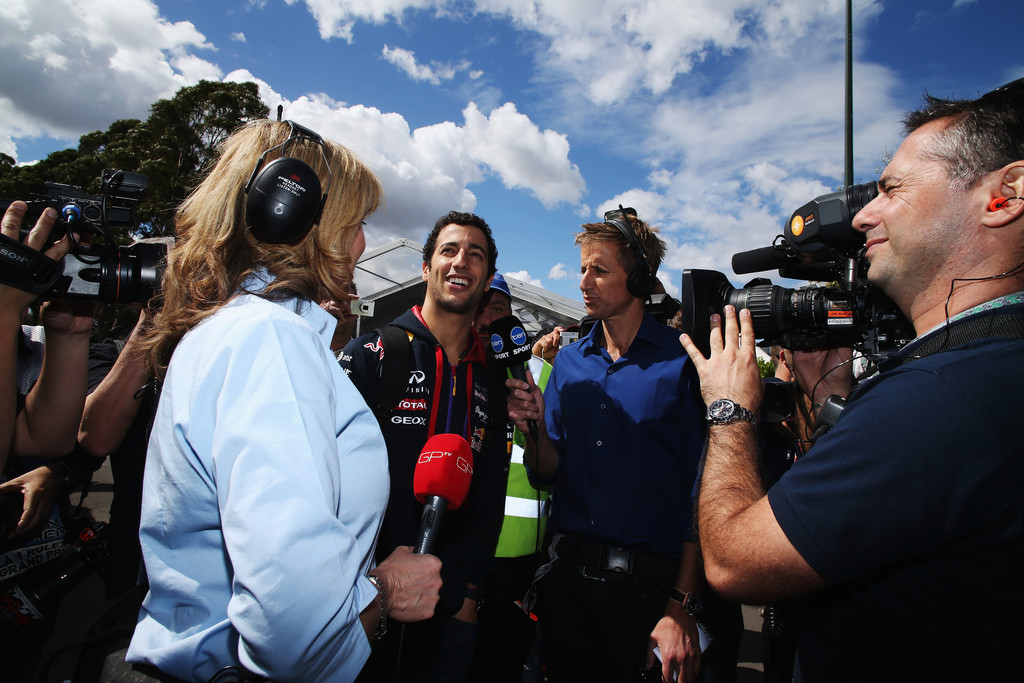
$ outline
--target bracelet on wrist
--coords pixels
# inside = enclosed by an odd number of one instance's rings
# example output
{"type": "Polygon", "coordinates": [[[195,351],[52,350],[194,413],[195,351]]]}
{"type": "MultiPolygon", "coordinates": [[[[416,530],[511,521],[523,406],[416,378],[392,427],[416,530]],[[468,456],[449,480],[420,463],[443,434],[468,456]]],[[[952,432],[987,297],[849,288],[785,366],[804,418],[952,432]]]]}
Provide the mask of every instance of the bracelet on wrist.
{"type": "Polygon", "coordinates": [[[367,575],[368,580],[374,585],[377,590],[381,603],[381,610],[377,627],[373,635],[373,640],[378,641],[387,633],[388,627],[388,622],[386,600],[386,592],[382,581],[378,575],[367,575]]]}

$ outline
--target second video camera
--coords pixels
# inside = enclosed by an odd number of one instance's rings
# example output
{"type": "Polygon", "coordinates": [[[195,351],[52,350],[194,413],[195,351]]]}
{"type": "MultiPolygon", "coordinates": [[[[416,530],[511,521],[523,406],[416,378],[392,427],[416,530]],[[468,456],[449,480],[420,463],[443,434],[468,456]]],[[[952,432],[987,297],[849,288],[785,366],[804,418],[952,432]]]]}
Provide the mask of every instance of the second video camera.
{"type": "MultiPolygon", "coordinates": [[[[45,299],[77,299],[113,303],[146,302],[159,291],[167,252],[166,245],[158,243],[138,243],[127,246],[116,244],[112,232],[114,228],[133,227],[135,220],[135,206],[142,200],[148,187],[148,178],[143,174],[104,170],[101,195],[89,195],[77,186],[46,182],[47,194],[30,197],[25,221],[31,227],[47,207],[56,209],[60,218],[51,231],[49,244],[65,235],[79,235],[70,252],[59,263],[15,240],[0,235],[0,283],[39,295],[45,299]],[[87,236],[88,243],[80,241],[87,236]]],[[[0,211],[6,211],[12,201],[4,200],[0,202],[0,211]]]]}

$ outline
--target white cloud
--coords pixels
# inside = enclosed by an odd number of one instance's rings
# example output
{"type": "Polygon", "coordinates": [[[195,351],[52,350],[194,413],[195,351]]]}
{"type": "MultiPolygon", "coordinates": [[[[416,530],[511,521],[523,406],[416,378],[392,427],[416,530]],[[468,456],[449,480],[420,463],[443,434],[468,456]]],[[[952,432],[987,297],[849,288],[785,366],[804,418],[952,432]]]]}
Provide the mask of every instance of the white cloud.
{"type": "Polygon", "coordinates": [[[247,41],[244,32],[235,32],[231,34],[230,39],[235,42],[247,43],[247,41]]]}
{"type": "MultiPolygon", "coordinates": [[[[116,118],[144,118],[153,102],[199,80],[222,78],[221,68],[199,55],[215,49],[191,22],[168,22],[151,0],[55,0],[43,4],[29,0],[9,0],[0,7],[0,20],[11,29],[0,36],[0,128],[0,151],[16,156],[15,138],[47,135],[72,142],[83,132],[105,129],[116,118]],[[67,107],[69,82],[75,94],[67,107]]],[[[323,94],[309,94],[289,100],[247,71],[235,71],[224,80],[253,80],[260,85],[261,98],[272,108],[283,102],[288,115],[308,123],[325,135],[340,140],[359,152],[384,180],[389,204],[374,221],[389,235],[421,239],[436,217],[451,209],[473,210],[477,199],[468,186],[496,175],[507,187],[527,190],[547,206],[578,201],[585,187],[578,169],[569,161],[566,135],[540,128],[509,103],[484,115],[473,102],[466,107],[464,123],[442,122],[412,130],[402,115],[338,102],[323,94]]],[[[372,20],[400,14],[409,3],[376,0],[372,3],[353,3],[372,20]]],[[[469,71],[468,62],[430,66],[437,79],[451,78],[456,71],[469,71]]],[[[338,8],[322,3],[323,17],[338,8]]]]}
{"type": "MultiPolygon", "coordinates": [[[[336,37],[352,42],[352,29],[358,21],[375,24],[382,24],[392,20],[399,21],[405,11],[412,9],[426,9],[436,7],[442,7],[447,4],[446,0],[303,0],[317,21],[321,37],[325,39],[336,37]]],[[[286,0],[289,5],[295,4],[300,0],[286,0]]]]}
{"type": "Polygon", "coordinates": [[[483,181],[487,172],[496,174],[506,186],[525,189],[547,204],[574,200],[582,190],[582,180],[577,169],[567,161],[568,145],[563,135],[541,130],[510,104],[485,116],[471,103],[464,112],[467,121],[461,126],[448,121],[412,130],[403,116],[360,105],[348,105],[321,94],[306,95],[290,101],[245,70],[230,73],[224,80],[257,82],[263,101],[284,104],[283,117],[301,121],[326,137],[338,141],[356,152],[379,175],[385,187],[386,206],[369,220],[371,247],[401,236],[421,242],[436,218],[450,210],[473,211],[477,199],[468,186],[483,181]],[[499,146],[494,147],[488,138],[494,138],[499,146]]]}
{"type": "MultiPolygon", "coordinates": [[[[534,80],[551,93],[550,109],[569,132],[590,142],[614,140],[607,148],[651,168],[646,181],[609,199],[597,198],[596,218],[620,202],[637,207],[643,217],[660,228],[671,249],[662,270],[669,292],[682,268],[699,267],[731,271],[731,254],[769,244],[792,209],[841,182],[843,167],[843,0],[794,0],[766,3],[761,0],[532,0],[477,0],[457,4],[461,11],[506,18],[536,40],[534,80]],[[597,107],[577,105],[582,97],[597,107]],[[709,80],[711,73],[726,79],[709,80]]],[[[546,169],[524,163],[530,148],[546,149],[557,178],[571,181],[570,166],[531,122],[527,144],[516,136],[515,106],[505,104],[484,117],[472,105],[464,111],[467,129],[478,143],[459,150],[499,173],[507,187],[526,187],[547,204],[558,199],[571,202],[584,220],[594,215],[582,202],[583,182],[557,188],[539,182],[546,169]],[[496,125],[507,135],[494,136],[496,125]]],[[[898,142],[895,123],[902,108],[891,99],[898,86],[893,71],[860,59],[856,65],[857,167],[870,167],[898,142]]],[[[454,11],[450,0],[350,0],[343,4],[308,0],[322,14],[327,3],[333,7],[335,25],[350,28],[357,22],[400,21],[410,11],[454,11]]],[[[881,0],[866,0],[855,7],[855,35],[882,12],[881,0]]],[[[321,33],[331,34],[331,27],[321,21],[321,33]]]]}
{"type": "MultiPolygon", "coordinates": [[[[530,81],[547,94],[544,128],[534,107],[524,115],[478,70],[465,63],[418,62],[412,51],[385,47],[384,58],[423,82],[442,83],[462,72],[463,122],[443,121],[413,129],[402,115],[339,102],[319,93],[286,99],[261,82],[261,96],[272,108],[284,101],[288,114],[357,150],[384,180],[389,205],[370,222],[383,235],[421,240],[435,217],[451,209],[473,210],[477,200],[471,188],[489,177],[533,195],[548,208],[565,201],[586,221],[619,204],[635,206],[644,218],[661,227],[671,249],[664,267],[673,281],[683,267],[704,267],[728,271],[732,253],[767,245],[791,210],[842,180],[843,0],[531,0],[301,0],[317,20],[321,37],[351,40],[357,23],[404,23],[412,12],[483,14],[513,23],[529,39],[536,62],[530,81]],[[610,158],[620,155],[649,169],[645,179],[625,179],[617,196],[586,197],[583,176],[570,158],[570,139],[575,147],[598,143],[610,158]]],[[[106,128],[114,118],[144,117],[149,104],[200,78],[219,78],[220,68],[206,59],[213,47],[190,22],[168,23],[150,0],[8,0],[0,5],[0,64],[0,151],[16,156],[13,138],[46,134],[72,140],[85,131],[106,128]],[[53,105],[66,100],[69,81],[91,96],[75,98],[73,107],[53,105]]],[[[892,99],[899,85],[894,71],[874,64],[863,54],[854,65],[858,168],[870,168],[899,141],[897,121],[905,105],[892,99]]],[[[855,7],[855,35],[881,12],[881,0],[864,0],[855,7]]],[[[225,78],[255,80],[243,71],[225,78]]],[[[1005,66],[1008,81],[1020,72],[1005,66]]]]}
{"type": "MultiPolygon", "coordinates": [[[[322,38],[339,37],[351,42],[356,22],[380,24],[391,21],[401,22],[407,12],[431,11],[437,14],[481,13],[508,19],[522,30],[539,35],[544,39],[536,56],[537,67],[552,78],[577,84],[588,99],[599,104],[619,103],[639,89],[661,96],[699,63],[757,45],[778,55],[787,53],[804,39],[830,34],[812,30],[825,24],[830,28],[842,28],[844,0],[791,0],[769,3],[758,0],[532,0],[479,0],[464,2],[444,0],[304,0],[318,24],[322,38]]],[[[857,19],[878,15],[882,0],[865,0],[856,6],[857,19]]]]}
{"type": "Polygon", "coordinates": [[[533,277],[525,270],[520,270],[522,271],[507,272],[503,274],[523,282],[539,287],[543,287],[542,282],[538,279],[533,277]]]}
{"type": "Polygon", "coordinates": [[[30,0],[6,0],[0,9],[0,20],[7,28],[0,37],[0,113],[0,148],[15,151],[14,138],[46,135],[71,141],[86,131],[106,128],[113,120],[121,118],[144,118],[151,103],[201,78],[218,78],[221,72],[217,66],[197,56],[197,52],[213,48],[190,22],[171,23],[159,15],[157,7],[148,0],[53,0],[43,3],[30,0]]]}
{"type": "Polygon", "coordinates": [[[462,111],[466,121],[465,128],[469,155],[479,163],[487,166],[500,177],[506,187],[526,189],[549,208],[563,202],[575,205],[585,190],[585,183],[576,165],[569,160],[569,144],[565,135],[552,130],[542,130],[526,116],[518,112],[514,104],[506,103],[485,117],[473,102],[462,111]]]}
{"type": "MultiPolygon", "coordinates": [[[[598,204],[595,218],[620,203],[636,206],[644,218],[661,227],[671,247],[665,268],[704,267],[728,270],[732,253],[766,245],[781,229],[780,217],[841,180],[843,157],[843,41],[832,38],[844,35],[844,0],[792,0],[769,3],[758,0],[533,0],[477,0],[457,5],[462,11],[508,18],[518,28],[537,37],[534,78],[563,103],[566,127],[592,140],[610,136],[623,154],[628,149],[633,161],[651,166],[646,185],[634,187],[598,204]],[[730,61],[725,81],[708,81],[703,72],[692,76],[695,66],[730,61]],[[572,102],[581,96],[599,106],[589,110],[572,102]]],[[[533,146],[551,151],[539,129],[530,130],[528,145],[513,135],[495,136],[492,129],[499,124],[505,134],[516,130],[514,106],[505,105],[485,117],[470,106],[464,113],[469,131],[482,130],[469,154],[499,173],[508,187],[527,187],[546,203],[559,198],[579,205],[583,183],[540,192],[544,168],[533,168],[527,182],[517,175],[529,167],[522,157],[533,146]],[[513,159],[516,172],[502,167],[513,159]]],[[[855,65],[859,166],[893,148],[898,109],[888,94],[895,90],[894,76],[889,70],[862,61],[855,65]]],[[[332,4],[337,26],[400,20],[409,11],[450,11],[456,4],[446,0],[351,1],[332,4]]],[[[855,7],[855,26],[864,26],[881,13],[881,0],[866,0],[855,7]]],[[[571,179],[561,154],[548,154],[558,178],[571,179]]],[[[307,4],[323,14],[326,0],[308,0],[307,4]]],[[[589,217],[589,208],[577,205],[580,216],[589,217]]],[[[330,27],[321,22],[321,33],[331,33],[330,27]]]]}
{"type": "MultiPolygon", "coordinates": [[[[438,85],[443,81],[452,80],[458,72],[469,70],[470,63],[464,60],[457,64],[442,63],[432,60],[429,65],[417,63],[414,52],[397,47],[392,48],[385,44],[382,50],[382,57],[390,63],[396,66],[414,80],[428,82],[434,85],[438,85]]],[[[483,74],[479,71],[473,71],[470,79],[475,80],[483,74]]]]}
{"type": "Polygon", "coordinates": [[[558,280],[564,280],[569,279],[569,271],[564,263],[559,262],[549,271],[548,276],[549,279],[558,280]]]}

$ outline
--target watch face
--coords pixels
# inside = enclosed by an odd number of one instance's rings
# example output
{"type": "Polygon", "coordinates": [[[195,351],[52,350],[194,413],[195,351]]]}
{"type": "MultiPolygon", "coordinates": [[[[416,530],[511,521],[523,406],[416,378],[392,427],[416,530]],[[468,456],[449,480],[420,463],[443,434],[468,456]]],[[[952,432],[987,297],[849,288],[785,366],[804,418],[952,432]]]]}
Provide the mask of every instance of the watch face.
{"type": "Polygon", "coordinates": [[[720,399],[713,402],[708,409],[708,414],[711,419],[716,420],[723,420],[731,418],[735,412],[735,405],[732,401],[724,399],[720,399]]]}
{"type": "Polygon", "coordinates": [[[694,594],[689,594],[688,597],[687,603],[683,608],[692,616],[697,616],[701,614],[703,609],[703,602],[701,596],[694,594]]]}

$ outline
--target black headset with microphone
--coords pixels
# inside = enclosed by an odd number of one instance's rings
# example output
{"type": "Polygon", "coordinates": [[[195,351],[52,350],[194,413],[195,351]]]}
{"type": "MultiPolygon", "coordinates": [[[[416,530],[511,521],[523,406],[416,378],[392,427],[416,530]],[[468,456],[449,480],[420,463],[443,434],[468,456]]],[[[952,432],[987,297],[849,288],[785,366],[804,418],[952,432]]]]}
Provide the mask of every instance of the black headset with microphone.
{"type": "Polygon", "coordinates": [[[620,204],[618,209],[605,212],[604,217],[604,223],[616,227],[624,236],[634,253],[637,262],[634,268],[627,276],[627,290],[634,296],[643,300],[648,300],[656,285],[656,274],[652,269],[642,245],[630,221],[627,216],[637,217],[636,209],[629,207],[623,208],[620,204]]]}
{"type": "Polygon", "coordinates": [[[245,187],[246,199],[246,221],[254,237],[263,242],[278,244],[296,243],[305,237],[309,231],[320,219],[333,177],[322,137],[313,131],[292,121],[285,121],[290,127],[289,137],[283,142],[268,149],[261,155],[245,187]],[[316,173],[307,163],[287,155],[287,145],[304,140],[318,145],[328,174],[327,186],[323,189],[316,173]],[[263,166],[266,156],[277,149],[282,149],[282,156],[263,166]]]}

